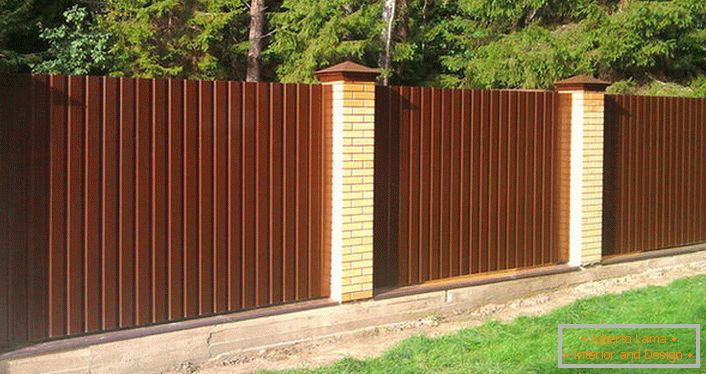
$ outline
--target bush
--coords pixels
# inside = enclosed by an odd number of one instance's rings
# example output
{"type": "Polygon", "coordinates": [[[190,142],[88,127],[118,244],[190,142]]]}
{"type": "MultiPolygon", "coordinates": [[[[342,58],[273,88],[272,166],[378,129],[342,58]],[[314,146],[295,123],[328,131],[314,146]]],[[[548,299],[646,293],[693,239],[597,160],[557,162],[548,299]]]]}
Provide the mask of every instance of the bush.
{"type": "Polygon", "coordinates": [[[76,75],[95,74],[105,73],[108,65],[108,42],[110,38],[108,34],[96,29],[91,22],[88,11],[84,8],[75,6],[63,13],[65,23],[55,28],[47,28],[42,31],[40,38],[46,41],[49,45],[44,61],[32,66],[33,72],[38,73],[76,75]]]}

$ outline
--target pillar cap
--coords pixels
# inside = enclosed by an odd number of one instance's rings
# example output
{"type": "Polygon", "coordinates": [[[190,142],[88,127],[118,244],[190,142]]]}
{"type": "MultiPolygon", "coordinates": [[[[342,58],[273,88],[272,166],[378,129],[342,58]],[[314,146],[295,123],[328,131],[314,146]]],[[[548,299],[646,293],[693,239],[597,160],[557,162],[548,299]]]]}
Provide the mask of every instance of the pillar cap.
{"type": "Polygon", "coordinates": [[[603,92],[612,83],[598,79],[593,77],[585,75],[577,75],[572,77],[562,80],[555,82],[554,85],[557,90],[571,90],[594,91],[598,91],[603,92]]]}
{"type": "Polygon", "coordinates": [[[314,72],[320,82],[345,81],[374,82],[380,73],[380,70],[361,65],[350,61],[345,61],[345,62],[314,72]]]}

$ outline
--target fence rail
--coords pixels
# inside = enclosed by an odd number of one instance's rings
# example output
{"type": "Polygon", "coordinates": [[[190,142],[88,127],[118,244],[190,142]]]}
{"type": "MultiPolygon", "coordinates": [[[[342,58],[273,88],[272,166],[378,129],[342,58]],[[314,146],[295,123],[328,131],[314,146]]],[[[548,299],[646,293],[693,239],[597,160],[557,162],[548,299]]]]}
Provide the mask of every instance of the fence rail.
{"type": "Polygon", "coordinates": [[[2,226],[9,234],[0,239],[0,347],[42,339],[165,322],[249,308],[328,296],[328,261],[326,257],[327,175],[326,118],[330,117],[328,102],[331,89],[320,85],[290,85],[255,83],[47,76],[3,76],[0,103],[2,179],[2,226]]]}

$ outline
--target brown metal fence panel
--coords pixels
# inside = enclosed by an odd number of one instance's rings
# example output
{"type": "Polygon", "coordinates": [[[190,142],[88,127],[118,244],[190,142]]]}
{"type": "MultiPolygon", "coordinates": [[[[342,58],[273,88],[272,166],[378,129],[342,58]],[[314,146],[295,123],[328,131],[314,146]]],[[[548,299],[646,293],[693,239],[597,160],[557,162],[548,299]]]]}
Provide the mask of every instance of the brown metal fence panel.
{"type": "Polygon", "coordinates": [[[666,97],[655,97],[606,95],[605,173],[603,241],[604,256],[646,251],[706,242],[706,192],[704,188],[706,177],[706,99],[666,97]]]}
{"type": "Polygon", "coordinates": [[[313,85],[51,76],[4,76],[0,83],[0,203],[2,235],[0,246],[0,348],[51,338],[158,323],[328,296],[328,271],[325,251],[328,185],[326,120],[330,117],[330,87],[313,85]]]}
{"type": "Polygon", "coordinates": [[[38,164],[33,169],[29,166],[48,154],[47,128],[37,124],[48,115],[47,106],[38,111],[16,110],[37,96],[36,88],[27,77],[20,77],[15,87],[6,79],[0,79],[0,165],[0,348],[12,341],[22,341],[40,336],[47,328],[47,318],[41,318],[41,309],[47,310],[47,274],[37,269],[47,269],[47,258],[40,245],[48,239],[46,227],[48,223],[48,196],[44,195],[32,198],[33,191],[45,189],[48,181],[40,177],[48,174],[48,164],[38,164]]]}
{"type": "Polygon", "coordinates": [[[559,126],[556,111],[558,94],[542,91],[515,91],[459,90],[407,87],[378,87],[376,92],[375,259],[374,283],[376,287],[407,285],[445,278],[510,269],[558,263],[564,260],[558,235],[560,191],[559,126]]]}

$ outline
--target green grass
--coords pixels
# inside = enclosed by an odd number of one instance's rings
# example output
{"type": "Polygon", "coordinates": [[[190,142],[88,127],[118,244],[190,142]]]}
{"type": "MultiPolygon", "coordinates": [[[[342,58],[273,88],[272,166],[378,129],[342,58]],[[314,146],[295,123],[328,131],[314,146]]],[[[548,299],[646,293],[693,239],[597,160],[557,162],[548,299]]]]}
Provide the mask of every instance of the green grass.
{"type": "MultiPolygon", "coordinates": [[[[310,371],[287,371],[291,373],[494,373],[557,373],[561,372],[582,373],[614,372],[625,373],[645,373],[651,370],[637,369],[557,369],[557,325],[561,323],[606,323],[621,324],[626,323],[659,324],[701,324],[701,356],[703,361],[706,355],[706,275],[676,281],[666,287],[651,287],[639,289],[616,295],[609,295],[584,299],[540,317],[521,317],[508,324],[489,322],[477,328],[464,329],[453,335],[434,338],[419,336],[407,339],[380,357],[368,360],[344,359],[329,366],[310,371]]],[[[702,362],[702,369],[660,369],[659,373],[706,373],[706,365],[702,362]]]]}

